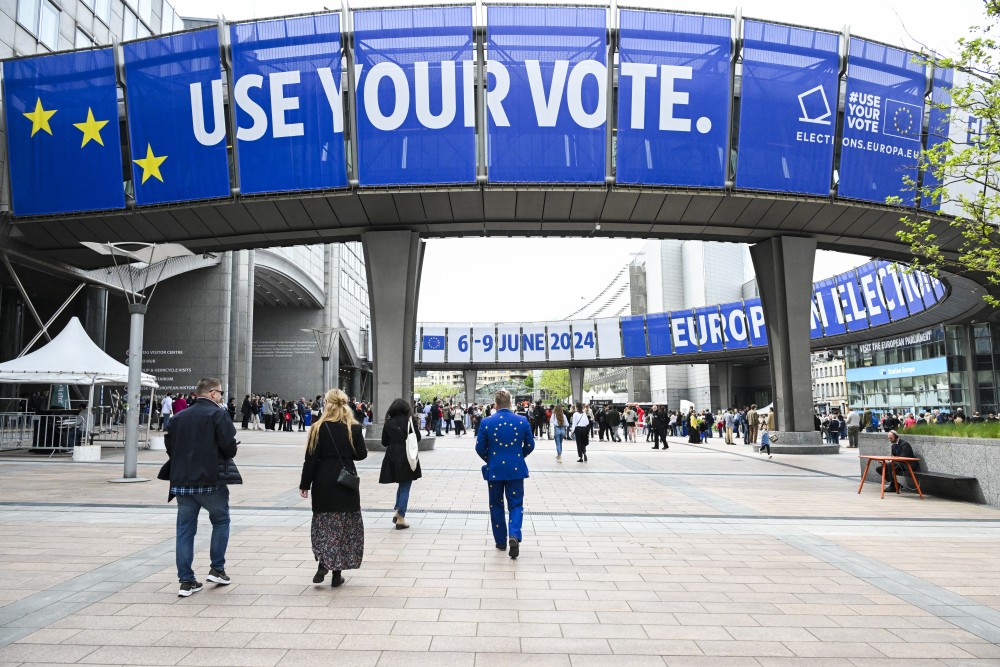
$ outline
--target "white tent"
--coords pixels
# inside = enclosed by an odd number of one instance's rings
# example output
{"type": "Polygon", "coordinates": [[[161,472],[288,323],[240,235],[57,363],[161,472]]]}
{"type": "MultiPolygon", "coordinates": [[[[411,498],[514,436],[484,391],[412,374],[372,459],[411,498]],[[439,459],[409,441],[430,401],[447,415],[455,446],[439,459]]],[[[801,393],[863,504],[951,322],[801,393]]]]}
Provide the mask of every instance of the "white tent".
{"type": "MultiPolygon", "coordinates": [[[[100,349],[88,336],[78,318],[73,317],[62,331],[45,346],[27,355],[0,364],[0,383],[73,384],[78,385],[128,384],[128,366],[117,361],[100,349]]],[[[153,375],[142,373],[141,386],[154,388],[158,386],[153,375]]]]}

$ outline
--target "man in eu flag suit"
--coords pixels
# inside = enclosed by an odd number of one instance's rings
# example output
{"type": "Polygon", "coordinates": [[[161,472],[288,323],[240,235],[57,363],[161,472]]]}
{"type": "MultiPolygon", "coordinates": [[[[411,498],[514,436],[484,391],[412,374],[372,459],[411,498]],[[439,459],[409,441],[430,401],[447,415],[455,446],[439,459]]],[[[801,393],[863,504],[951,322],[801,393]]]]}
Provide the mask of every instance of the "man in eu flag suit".
{"type": "Polygon", "coordinates": [[[529,475],[525,459],[533,450],[535,445],[531,428],[527,419],[512,412],[512,395],[503,388],[495,393],[495,413],[481,421],[475,452],[486,462],[482,468],[484,479],[488,482],[491,522],[496,548],[505,549],[509,543],[509,557],[514,559],[518,558],[523,514],[524,481],[529,475]],[[509,519],[505,514],[504,501],[505,496],[509,510],[509,519]]]}

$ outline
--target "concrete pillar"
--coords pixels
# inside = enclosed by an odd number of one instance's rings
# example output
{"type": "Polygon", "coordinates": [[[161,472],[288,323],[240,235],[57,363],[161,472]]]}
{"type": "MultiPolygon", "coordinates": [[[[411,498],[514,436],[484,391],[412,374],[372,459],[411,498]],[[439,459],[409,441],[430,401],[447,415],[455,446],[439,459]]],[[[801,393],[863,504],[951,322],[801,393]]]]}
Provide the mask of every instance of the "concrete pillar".
{"type": "Polygon", "coordinates": [[[570,386],[574,403],[583,401],[583,395],[584,375],[585,369],[581,367],[571,367],[569,370],[570,386]]]}
{"type": "Polygon", "coordinates": [[[252,303],[254,289],[250,250],[232,251],[231,264],[231,277],[229,327],[229,338],[230,344],[227,352],[229,357],[227,386],[231,395],[235,396],[238,407],[242,404],[243,395],[251,393],[252,327],[248,327],[248,313],[252,303]]]}
{"type": "Polygon", "coordinates": [[[731,407],[735,407],[733,399],[732,379],[733,371],[732,364],[728,362],[717,362],[709,365],[710,385],[710,393],[712,409],[720,409],[724,410],[731,407]]]}
{"type": "Polygon", "coordinates": [[[96,285],[88,285],[84,290],[84,300],[82,316],[82,323],[85,330],[90,337],[99,348],[106,351],[106,339],[108,308],[108,288],[96,285]]]}
{"type": "Polygon", "coordinates": [[[476,385],[477,377],[477,371],[474,369],[465,369],[463,373],[465,392],[465,403],[470,404],[475,402],[476,385]]]}
{"type": "Polygon", "coordinates": [[[245,323],[247,356],[246,363],[247,390],[242,393],[253,392],[252,382],[253,374],[253,348],[254,336],[253,332],[254,324],[255,273],[255,251],[251,249],[247,251],[247,283],[245,323]]]}
{"type": "MultiPolygon", "coordinates": [[[[364,401],[362,382],[362,370],[354,367],[351,371],[351,384],[349,394],[355,397],[360,401],[364,401]]],[[[410,400],[412,396],[408,397],[402,397],[410,400]]]]}
{"type": "MultiPolygon", "coordinates": [[[[333,328],[340,327],[339,310],[340,262],[340,244],[325,244],[324,249],[324,295],[323,326],[333,328]]],[[[347,331],[338,332],[336,343],[330,353],[329,361],[324,364],[324,374],[322,380],[323,392],[335,387],[340,388],[340,345],[339,336],[347,336],[347,331]]]]}
{"type": "Polygon", "coordinates": [[[414,356],[419,279],[423,256],[423,246],[419,234],[411,231],[377,231],[362,233],[362,242],[365,258],[371,319],[374,374],[373,413],[378,420],[396,397],[413,397],[414,356]]]}
{"type": "Polygon", "coordinates": [[[232,316],[234,310],[232,300],[234,264],[234,251],[228,251],[222,254],[221,261],[218,268],[218,288],[222,291],[220,321],[220,335],[218,340],[219,378],[223,384],[223,392],[227,403],[230,398],[237,399],[238,406],[242,398],[235,395],[238,388],[230,384],[231,353],[233,337],[232,316]]]}
{"type": "Polygon", "coordinates": [[[817,241],[807,238],[783,236],[769,239],[751,246],[750,251],[763,306],[769,343],[769,359],[774,400],[775,420],[778,440],[774,448],[776,452],[809,454],[838,453],[840,447],[823,445],[819,433],[814,430],[810,362],[810,323],[813,271],[817,241]]]}

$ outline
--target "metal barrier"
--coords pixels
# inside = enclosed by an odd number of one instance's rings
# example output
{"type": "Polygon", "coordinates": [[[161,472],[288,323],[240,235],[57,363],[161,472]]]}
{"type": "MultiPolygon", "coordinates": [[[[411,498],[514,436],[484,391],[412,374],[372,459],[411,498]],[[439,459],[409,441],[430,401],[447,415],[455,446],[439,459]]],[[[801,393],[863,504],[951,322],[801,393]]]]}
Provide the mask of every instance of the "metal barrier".
{"type": "MultiPolygon", "coordinates": [[[[125,431],[124,414],[107,408],[98,407],[92,412],[93,425],[88,436],[85,429],[77,429],[77,417],[72,415],[42,415],[24,412],[0,413],[0,451],[26,449],[40,453],[71,453],[74,445],[95,444],[104,447],[125,447],[125,431]]],[[[150,448],[148,419],[140,428],[139,447],[145,449],[150,448]]]]}
{"type": "Polygon", "coordinates": [[[24,412],[0,412],[0,450],[17,449],[30,445],[32,432],[32,420],[35,414],[24,412]]]}

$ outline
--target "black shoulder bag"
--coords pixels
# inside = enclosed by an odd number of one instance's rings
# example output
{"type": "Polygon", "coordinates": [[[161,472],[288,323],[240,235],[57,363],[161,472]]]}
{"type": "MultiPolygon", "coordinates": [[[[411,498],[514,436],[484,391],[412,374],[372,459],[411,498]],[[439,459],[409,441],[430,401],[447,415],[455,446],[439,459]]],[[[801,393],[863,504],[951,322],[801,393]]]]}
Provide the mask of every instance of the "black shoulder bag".
{"type": "Polygon", "coordinates": [[[329,421],[324,425],[328,426],[327,431],[330,433],[334,448],[343,467],[337,477],[337,483],[353,490],[358,491],[360,487],[360,479],[358,475],[347,468],[341,456],[335,440],[333,432],[329,428],[329,421]]]}

